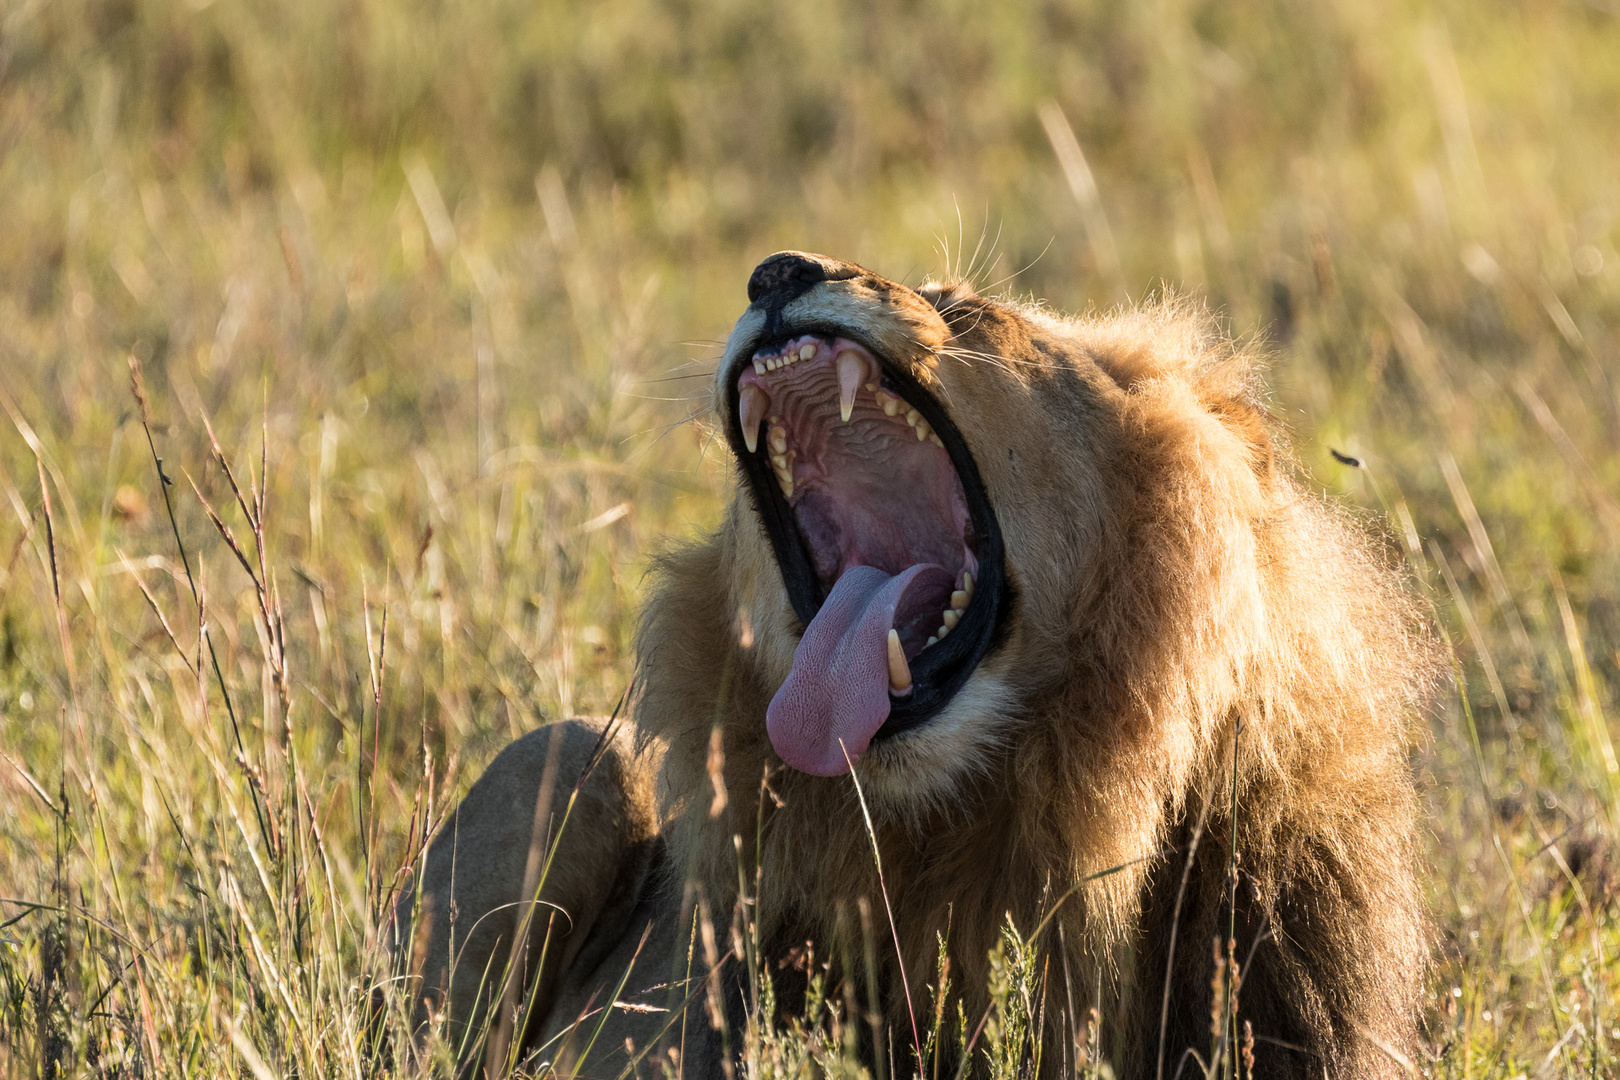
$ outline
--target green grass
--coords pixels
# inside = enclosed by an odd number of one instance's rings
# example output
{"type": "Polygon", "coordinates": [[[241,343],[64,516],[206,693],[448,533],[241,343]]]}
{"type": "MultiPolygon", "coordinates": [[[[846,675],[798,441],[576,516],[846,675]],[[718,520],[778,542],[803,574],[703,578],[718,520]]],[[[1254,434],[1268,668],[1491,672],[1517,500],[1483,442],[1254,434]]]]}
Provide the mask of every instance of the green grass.
{"type": "MultiPolygon", "coordinates": [[[[980,284],[1079,311],[1172,287],[1204,294],[1233,330],[1273,342],[1272,399],[1306,466],[1331,495],[1389,520],[1456,651],[1457,679],[1416,759],[1429,809],[1425,875],[1440,935],[1428,1006],[1431,1076],[1598,1076],[1620,1071],[1619,961],[1620,429],[1620,20],[1609,3],[1103,3],[882,5],[477,0],[458,5],[215,0],[14,0],[0,8],[0,900],[0,1075],[361,1075],[369,981],[384,970],[374,932],[402,859],[505,740],[552,717],[608,711],[626,687],[630,636],[649,554],[717,518],[726,465],[700,420],[708,372],[759,256],[790,245],[850,258],[906,280],[971,264],[980,284]],[[1077,202],[1041,117],[1057,103],[1089,163],[1098,196],[1077,202]],[[130,388],[130,357],[144,370],[150,429],[130,388]],[[240,562],[208,518],[207,500],[243,550],[240,562]]],[[[762,1066],[785,1071],[804,1043],[756,1036],[762,1066]]]]}

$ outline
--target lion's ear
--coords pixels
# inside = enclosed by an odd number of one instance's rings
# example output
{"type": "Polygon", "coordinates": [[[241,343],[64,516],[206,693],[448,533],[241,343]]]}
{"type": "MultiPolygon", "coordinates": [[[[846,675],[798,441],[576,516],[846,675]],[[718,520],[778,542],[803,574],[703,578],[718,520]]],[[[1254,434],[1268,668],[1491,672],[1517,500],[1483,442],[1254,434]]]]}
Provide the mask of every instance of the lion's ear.
{"type": "Polygon", "coordinates": [[[974,298],[975,294],[969,282],[964,279],[949,281],[927,281],[917,289],[918,294],[943,313],[953,306],[963,301],[974,298]]]}
{"type": "Polygon", "coordinates": [[[1220,419],[1226,428],[1239,438],[1247,450],[1249,463],[1256,476],[1263,482],[1271,479],[1276,469],[1276,449],[1267,420],[1267,415],[1261,407],[1246,398],[1222,397],[1204,402],[1207,408],[1220,419]]]}

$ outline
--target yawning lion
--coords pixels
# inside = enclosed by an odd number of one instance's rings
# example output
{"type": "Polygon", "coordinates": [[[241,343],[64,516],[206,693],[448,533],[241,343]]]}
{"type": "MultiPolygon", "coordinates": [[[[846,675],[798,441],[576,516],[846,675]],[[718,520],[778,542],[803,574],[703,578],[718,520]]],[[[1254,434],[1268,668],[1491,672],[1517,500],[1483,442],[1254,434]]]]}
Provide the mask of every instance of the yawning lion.
{"type": "MultiPolygon", "coordinates": [[[[714,1076],[742,1050],[750,1001],[767,978],[789,1016],[804,994],[806,942],[836,999],[859,1011],[864,1054],[915,1071],[912,1040],[931,1018],[942,948],[969,1034],[989,1007],[990,954],[1009,922],[1040,951],[1028,1062],[1051,1074],[1072,1066],[1090,1007],[1119,1076],[1172,1076],[1189,1049],[1204,1059],[1250,1037],[1257,1076],[1393,1076],[1413,1053],[1427,930],[1415,873],[1415,797],[1406,752],[1434,665],[1424,626],[1379,543],[1300,484],[1256,398],[1254,360],[1188,307],[1171,303],[1085,320],[978,296],[964,284],[902,285],[837,259],[786,251],[761,262],[715,378],[715,418],[737,460],[737,490],[717,532],[662,559],[638,640],[632,738],[583,721],[550,726],[514,743],[476,784],[425,859],[410,960],[425,1018],[447,1010],[451,1033],[489,1031],[489,1062],[530,1057],[595,1077],[682,1067],[687,1078],[714,1076]]],[[[944,1039],[942,1072],[979,1068],[981,1050],[944,1039]]]]}

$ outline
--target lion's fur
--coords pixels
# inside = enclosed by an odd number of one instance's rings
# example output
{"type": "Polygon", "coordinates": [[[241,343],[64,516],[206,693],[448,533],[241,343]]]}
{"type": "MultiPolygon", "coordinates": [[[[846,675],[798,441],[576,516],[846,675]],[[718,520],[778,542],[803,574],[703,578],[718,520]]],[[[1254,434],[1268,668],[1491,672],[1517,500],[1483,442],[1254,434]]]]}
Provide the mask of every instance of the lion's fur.
{"type": "MultiPolygon", "coordinates": [[[[1076,975],[1098,963],[1140,988],[1122,1010],[1143,1020],[1137,1053],[1156,1050],[1162,973],[1126,962],[1168,880],[1179,886],[1188,821],[1207,814],[1202,850],[1221,859],[1192,878],[1184,908],[1176,1003],[1209,992],[1210,934],[1220,904],[1231,833],[1232,745],[1238,745],[1238,842],[1251,938],[1263,926],[1278,938],[1257,951],[1300,1012],[1276,1037],[1303,1043],[1354,1075],[1390,1068],[1361,1031],[1409,1048],[1426,935],[1415,878],[1414,797],[1405,754],[1431,666],[1427,641],[1398,577],[1367,533],[1292,477],[1256,397],[1257,361],[1189,303],[1169,302],[1099,318],[1067,319],[942,288],[944,317],[913,303],[900,314],[863,296],[844,307],[810,294],[897,357],[907,357],[968,439],[1002,526],[1015,599],[1005,639],[946,713],[919,731],[874,747],[861,765],[912,988],[932,976],[936,932],[949,928],[953,969],[973,1014],[984,1006],[985,958],[1007,913],[1028,933],[1049,901],[1084,876],[1123,867],[1082,887],[1057,915],[1076,975]]],[[[740,491],[716,534],[663,560],[641,632],[640,733],[668,745],[660,791],[670,847],[723,909],[739,881],[733,833],[750,834],[762,774],[785,805],[765,804],[759,910],[766,937],[831,939],[838,931],[837,897],[878,897],[872,854],[852,785],[779,769],[760,718],[790,665],[798,630],[758,520],[740,491]],[[719,723],[733,813],[712,821],[707,814],[709,725],[719,723]],[[751,648],[739,641],[740,619],[753,631],[751,648]]],[[[900,1023],[905,1005],[890,993],[890,1019],[900,1023]]],[[[1191,1011],[1207,1037],[1208,1006],[1191,1011]]]]}
{"type": "MultiPolygon", "coordinates": [[[[998,644],[946,710],[927,723],[872,746],[859,765],[909,985],[916,994],[933,978],[938,934],[948,932],[953,981],[971,1018],[986,1008],[987,956],[1008,916],[1027,934],[1069,889],[1040,942],[1058,964],[1046,980],[1055,1010],[1068,987],[1112,986],[1124,1076],[1153,1075],[1163,1046],[1169,1076],[1186,1047],[1209,1048],[1211,945],[1234,918],[1244,977],[1239,1016],[1252,1020],[1263,1075],[1383,1076],[1396,1070],[1383,1048],[1410,1051],[1428,936],[1416,879],[1415,795],[1406,757],[1419,706],[1436,669],[1424,627],[1385,551],[1363,526],[1304,488],[1259,400],[1256,353],[1219,335],[1210,317],[1181,300],[1080,320],[981,298],[961,284],[907,288],[857,269],[786,304],[784,317],[851,327],[941,401],[971,448],[1004,537],[1012,601],[998,644]],[[1231,914],[1227,868],[1235,839],[1240,877],[1231,914]]],[[[883,912],[872,849],[853,783],[785,770],[766,737],[765,708],[788,672],[801,629],[748,493],[739,486],[717,531],[660,559],[638,639],[637,738],[661,758],[656,797],[675,898],[682,878],[696,882],[714,911],[730,911],[741,879],[759,883],[755,912],[767,950],[815,940],[823,957],[850,947],[854,897],[883,912]],[[729,799],[724,813],[711,814],[717,768],[729,799]]],[[[886,933],[877,954],[888,1020],[909,1037],[908,1011],[886,933]]],[[[756,304],[737,324],[721,372],[751,352],[764,318],[756,304]]],[[[1055,1018],[1045,1025],[1048,1065],[1061,1061],[1069,1033],[1055,1018]]]]}
{"type": "MultiPolygon", "coordinates": [[[[422,1023],[435,1013],[448,1012],[445,1034],[452,1045],[461,1046],[470,1028],[474,1046],[486,1021],[508,1045],[514,1034],[491,1017],[490,1004],[503,998],[535,1001],[539,1017],[570,990],[562,976],[580,960],[589,965],[624,933],[650,867],[655,821],[648,762],[632,756],[624,730],[575,720],[531,732],[506,747],[485,770],[441,830],[422,866],[414,932],[395,945],[415,986],[422,1023]],[[509,987],[506,970],[514,955],[519,960],[509,987]],[[526,947],[514,953],[513,941],[522,932],[526,947]]],[[[415,896],[402,899],[399,926],[410,923],[415,896]]]]}

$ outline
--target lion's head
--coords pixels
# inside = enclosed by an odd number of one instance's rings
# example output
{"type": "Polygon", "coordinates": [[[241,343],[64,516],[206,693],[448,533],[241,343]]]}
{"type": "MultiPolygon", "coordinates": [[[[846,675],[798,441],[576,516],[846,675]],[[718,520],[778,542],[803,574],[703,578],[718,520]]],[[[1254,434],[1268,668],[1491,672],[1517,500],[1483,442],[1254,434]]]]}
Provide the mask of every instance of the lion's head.
{"type": "MultiPolygon", "coordinates": [[[[1034,923],[1055,891],[1078,890],[1058,918],[1076,960],[1116,971],[1120,948],[1160,948],[1165,884],[1197,819],[1242,853],[1251,931],[1294,973],[1277,1026],[1335,1055],[1333,1028],[1358,1025],[1406,1041],[1425,934],[1411,863],[1414,797],[1405,755],[1415,710],[1433,668],[1429,646],[1396,571],[1362,527],[1299,485],[1257,397],[1254,359],[1191,305],[1173,302],[1078,320],[977,295],[962,283],[907,287],[845,262],[787,251],[760,264],[716,375],[714,411],[739,465],[736,495],[716,535],[667,557],[641,631],[639,730],[666,745],[661,788],[667,836],[677,859],[721,903],[737,888],[740,833],[754,835],[752,793],[768,774],[773,801],[760,792],[758,909],[767,931],[803,938],[836,933],[833,911],[852,896],[876,896],[872,853],[846,772],[852,767],[871,799],[902,951],[921,979],[936,933],[951,924],[969,988],[1004,917],[1034,923]],[[748,818],[720,813],[711,785],[748,818]]],[[[1188,878],[1211,933],[1227,873],[1224,860],[1188,878]]]]}
{"type": "MultiPolygon", "coordinates": [[[[1209,720],[1236,703],[1252,677],[1273,674],[1277,628],[1297,620],[1310,638],[1354,632],[1329,580],[1309,589],[1309,612],[1288,611],[1296,553],[1267,550],[1269,541],[1345,544],[1330,514],[1293,512],[1296,490],[1276,469],[1272,439],[1251,384],[1252,362],[1213,334],[1209,321],[1176,306],[1083,322],[981,298],[963,286],[926,284],[916,291],[847,263],[788,251],[762,262],[749,283],[750,306],[731,335],[716,379],[715,404],[743,475],[735,613],[771,697],[765,720],[771,743],[787,765],[820,776],[842,774],[854,759],[886,799],[931,798],[986,761],[1016,716],[1065,689],[1086,699],[1084,714],[1132,727],[1150,702],[1209,720]],[[1186,686],[1143,686],[1174,671],[1186,686]]],[[[1342,559],[1339,553],[1309,562],[1311,579],[1331,578],[1342,559]]]]}

